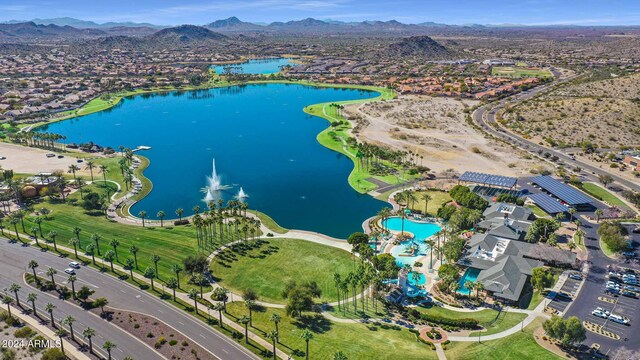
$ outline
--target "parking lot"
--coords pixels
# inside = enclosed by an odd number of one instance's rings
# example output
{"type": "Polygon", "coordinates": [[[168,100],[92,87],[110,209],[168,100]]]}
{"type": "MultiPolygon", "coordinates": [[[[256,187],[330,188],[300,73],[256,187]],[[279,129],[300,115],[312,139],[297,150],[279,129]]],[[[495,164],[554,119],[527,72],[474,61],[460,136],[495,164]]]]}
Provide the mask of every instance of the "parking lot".
{"type": "MultiPolygon", "coordinates": [[[[560,291],[569,295],[574,299],[579,286],[582,281],[569,278],[567,278],[565,282],[560,291]]],[[[551,300],[545,300],[548,301],[547,307],[553,308],[559,312],[564,312],[567,307],[572,300],[566,300],[559,297],[556,297],[551,300]]],[[[551,292],[548,296],[552,296],[551,292]]]]}

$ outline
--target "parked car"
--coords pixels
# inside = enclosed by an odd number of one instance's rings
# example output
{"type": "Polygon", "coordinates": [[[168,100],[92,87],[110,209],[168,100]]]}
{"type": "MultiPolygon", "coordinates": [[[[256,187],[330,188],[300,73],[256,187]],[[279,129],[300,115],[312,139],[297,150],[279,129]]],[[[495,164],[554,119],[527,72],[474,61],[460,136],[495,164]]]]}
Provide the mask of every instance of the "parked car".
{"type": "Polygon", "coordinates": [[[636,256],[636,253],[633,251],[625,251],[621,253],[623,254],[621,255],[624,255],[626,257],[632,258],[636,256]]]}
{"type": "Polygon", "coordinates": [[[63,271],[67,274],[70,275],[75,275],[75,270],[72,268],[67,268],[63,271]]]}
{"type": "Polygon", "coordinates": [[[83,161],[83,159],[77,159],[77,163],[82,163],[83,161]]]}
{"type": "Polygon", "coordinates": [[[592,311],[592,315],[605,319],[607,319],[609,316],[605,313],[596,309],[592,311]]]}
{"type": "Polygon", "coordinates": [[[581,279],[582,281],[582,276],[578,273],[571,273],[569,276],[569,278],[580,281],[581,279]]]}
{"type": "Polygon", "coordinates": [[[623,292],[622,290],[622,295],[628,297],[633,298],[637,298],[637,294],[635,292],[624,290],[623,292]]]}
{"type": "Polygon", "coordinates": [[[62,155],[58,155],[57,158],[61,158],[60,159],[65,157],[62,155]]]}
{"type": "Polygon", "coordinates": [[[77,262],[73,261],[68,264],[69,267],[74,269],[78,269],[80,268],[80,264],[77,262]]]}
{"type": "Polygon", "coordinates": [[[57,156],[53,153],[47,153],[46,156],[47,158],[51,158],[57,156]]]}
{"type": "Polygon", "coordinates": [[[626,325],[629,324],[629,319],[621,316],[619,315],[612,314],[607,318],[612,321],[617,323],[626,325]]]}
{"type": "Polygon", "coordinates": [[[635,286],[631,285],[624,285],[622,289],[628,291],[636,292],[640,292],[640,287],[635,286]]]}
{"type": "Polygon", "coordinates": [[[561,300],[567,301],[571,301],[572,299],[572,297],[570,295],[563,292],[557,292],[555,297],[561,300]]]}

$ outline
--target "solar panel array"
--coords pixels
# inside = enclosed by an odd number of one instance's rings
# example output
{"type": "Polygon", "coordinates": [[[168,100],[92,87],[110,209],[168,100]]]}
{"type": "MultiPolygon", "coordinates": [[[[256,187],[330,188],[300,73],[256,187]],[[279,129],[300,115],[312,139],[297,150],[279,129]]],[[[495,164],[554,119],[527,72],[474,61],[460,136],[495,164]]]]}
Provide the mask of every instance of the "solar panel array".
{"type": "Polygon", "coordinates": [[[548,195],[543,193],[535,193],[537,194],[532,194],[528,196],[531,200],[535,202],[538,206],[548,213],[551,214],[566,212],[568,211],[568,207],[564,205],[548,195]]]}
{"type": "Polygon", "coordinates": [[[592,202],[593,200],[575,189],[549,176],[539,176],[531,178],[531,182],[538,185],[556,197],[570,205],[588,204],[592,202]]]}
{"type": "Polygon", "coordinates": [[[460,176],[458,180],[477,183],[482,184],[499,186],[508,187],[512,187],[516,185],[517,179],[518,178],[497,175],[493,175],[484,173],[473,172],[467,171],[460,176]]]}

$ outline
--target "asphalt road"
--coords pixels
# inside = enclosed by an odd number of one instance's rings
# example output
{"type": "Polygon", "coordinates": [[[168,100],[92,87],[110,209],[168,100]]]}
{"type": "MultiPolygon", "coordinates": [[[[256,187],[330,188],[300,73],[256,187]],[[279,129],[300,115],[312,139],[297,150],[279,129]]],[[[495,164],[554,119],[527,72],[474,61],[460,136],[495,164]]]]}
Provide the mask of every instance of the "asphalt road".
{"type": "MultiPolygon", "coordinates": [[[[107,297],[110,307],[147,314],[155,317],[168,324],[210,352],[216,357],[222,359],[259,359],[255,355],[222,334],[182,311],[147,293],[121,280],[88,267],[83,266],[80,270],[76,270],[77,276],[76,288],[86,285],[96,292],[91,297],[107,297]]],[[[37,271],[45,271],[49,266],[58,270],[56,282],[65,283],[68,277],[63,272],[70,260],[30,247],[21,246],[20,243],[12,244],[5,240],[0,242],[0,281],[3,288],[14,282],[22,284],[22,277],[25,272],[29,272],[27,265],[30,260],[36,260],[39,264],[37,271]]],[[[55,305],[60,305],[55,314],[67,312],[79,320],[73,328],[81,331],[87,326],[94,328],[99,334],[117,344],[118,347],[114,353],[116,360],[127,355],[139,359],[149,359],[158,358],[158,354],[130,336],[109,323],[70,304],[59,301],[55,305]]],[[[37,303],[43,306],[50,300],[44,300],[46,294],[38,292],[39,297],[37,303]]],[[[19,293],[23,303],[29,290],[24,289],[19,293]]],[[[95,342],[102,344],[101,339],[95,342]]]]}
{"type": "MultiPolygon", "coordinates": [[[[606,172],[599,168],[573,159],[569,156],[561,152],[538,144],[505,131],[500,131],[492,126],[496,121],[495,114],[503,108],[507,102],[514,103],[514,100],[518,102],[528,99],[542,92],[547,91],[550,85],[543,85],[532,89],[481,107],[475,110],[472,115],[473,121],[485,131],[522,149],[538,155],[538,151],[547,152],[558,157],[564,166],[579,167],[583,168],[583,174],[588,180],[597,182],[599,174],[608,174],[619,184],[636,191],[640,191],[640,183],[631,181],[621,177],[613,173],[606,172]]],[[[571,77],[560,81],[565,82],[575,78],[571,77]]]]}

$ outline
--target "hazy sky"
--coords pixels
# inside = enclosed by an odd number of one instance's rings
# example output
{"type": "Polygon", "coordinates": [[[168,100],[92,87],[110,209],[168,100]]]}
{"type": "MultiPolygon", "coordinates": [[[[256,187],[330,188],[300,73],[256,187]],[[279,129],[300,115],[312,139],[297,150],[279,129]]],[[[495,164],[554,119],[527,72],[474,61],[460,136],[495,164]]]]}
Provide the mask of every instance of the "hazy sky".
{"type": "Polygon", "coordinates": [[[286,21],[309,17],[350,21],[395,19],[402,22],[415,23],[430,21],[452,24],[502,24],[507,23],[530,24],[627,25],[640,25],[640,0],[407,0],[209,0],[0,0],[0,21],[13,20],[27,20],[35,18],[71,17],[99,22],[118,21],[148,22],[165,25],[184,24],[204,24],[219,19],[236,16],[245,21],[258,22],[286,21]]]}

